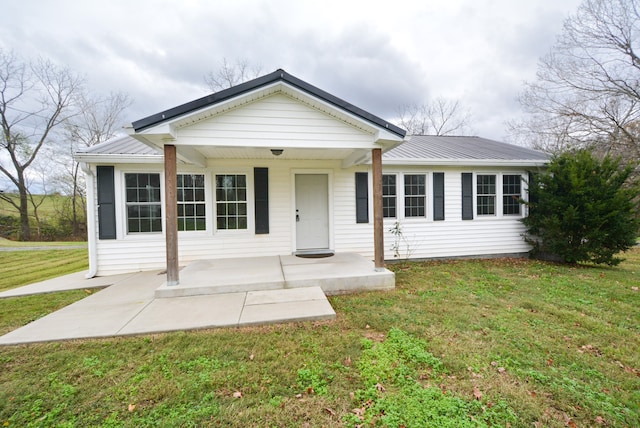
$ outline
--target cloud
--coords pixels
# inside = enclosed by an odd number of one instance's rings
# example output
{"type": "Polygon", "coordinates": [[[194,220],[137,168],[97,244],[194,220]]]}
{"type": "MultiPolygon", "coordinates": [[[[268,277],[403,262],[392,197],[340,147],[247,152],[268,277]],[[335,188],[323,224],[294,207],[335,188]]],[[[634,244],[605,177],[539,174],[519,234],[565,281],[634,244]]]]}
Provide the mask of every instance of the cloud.
{"type": "Polygon", "coordinates": [[[421,102],[440,96],[458,99],[471,110],[476,120],[475,127],[482,136],[502,138],[505,119],[518,112],[517,96],[523,81],[534,77],[538,58],[548,51],[567,14],[575,10],[580,0],[541,0],[534,2],[515,2],[511,0],[411,1],[396,3],[381,0],[304,2],[286,0],[215,2],[201,0],[165,1],[146,0],[94,2],[32,0],[28,2],[8,2],[0,16],[0,46],[14,49],[26,57],[45,56],[86,76],[92,90],[101,94],[117,91],[129,93],[135,102],[128,112],[128,120],[135,120],[205,95],[204,75],[218,67],[222,58],[233,60],[241,58],[261,66],[265,74],[282,67],[292,74],[339,97],[386,119],[392,119],[399,104],[410,102],[421,102]]]}

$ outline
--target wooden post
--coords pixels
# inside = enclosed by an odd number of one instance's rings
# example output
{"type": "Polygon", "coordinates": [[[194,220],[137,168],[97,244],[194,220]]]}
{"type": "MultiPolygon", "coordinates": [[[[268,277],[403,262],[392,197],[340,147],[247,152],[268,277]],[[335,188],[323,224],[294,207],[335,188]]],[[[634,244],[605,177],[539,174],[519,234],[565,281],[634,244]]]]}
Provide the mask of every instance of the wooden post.
{"type": "Polygon", "coordinates": [[[166,260],[167,286],[174,286],[179,284],[178,244],[177,221],[177,169],[176,146],[164,144],[164,151],[165,192],[165,209],[166,223],[165,227],[166,247],[166,260]]]}
{"type": "Polygon", "coordinates": [[[372,163],[373,185],[374,231],[374,260],[376,270],[381,270],[385,268],[384,259],[384,247],[383,224],[382,177],[382,156],[381,149],[377,148],[372,150],[372,163]]]}

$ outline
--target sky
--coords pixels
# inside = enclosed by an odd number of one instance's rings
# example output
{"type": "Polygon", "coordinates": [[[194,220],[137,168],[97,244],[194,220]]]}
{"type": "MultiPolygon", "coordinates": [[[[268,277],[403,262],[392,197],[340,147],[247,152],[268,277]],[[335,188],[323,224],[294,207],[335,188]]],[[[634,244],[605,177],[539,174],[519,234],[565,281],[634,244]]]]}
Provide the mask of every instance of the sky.
{"type": "Polygon", "coordinates": [[[13,51],[25,59],[45,57],[84,76],[92,93],[102,95],[117,92],[127,93],[133,102],[123,116],[122,125],[209,94],[204,78],[207,73],[219,69],[222,61],[246,60],[267,74],[279,68],[309,83],[387,120],[394,121],[399,105],[411,103],[422,104],[438,96],[458,100],[471,113],[473,134],[508,141],[506,122],[522,115],[517,96],[523,91],[523,82],[534,80],[539,58],[548,52],[561,30],[563,21],[576,10],[581,0],[436,0],[406,1],[348,0],[298,1],[200,0],[4,0],[0,17],[0,48],[13,51]]]}

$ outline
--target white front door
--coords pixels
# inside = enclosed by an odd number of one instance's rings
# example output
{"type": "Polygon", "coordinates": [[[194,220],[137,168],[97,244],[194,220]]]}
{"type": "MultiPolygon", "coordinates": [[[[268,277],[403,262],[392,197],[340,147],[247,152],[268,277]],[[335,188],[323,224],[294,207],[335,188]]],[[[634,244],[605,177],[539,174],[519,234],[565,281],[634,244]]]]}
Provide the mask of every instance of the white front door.
{"type": "Polygon", "coordinates": [[[329,250],[328,174],[295,174],[296,241],[296,246],[298,251],[313,250],[329,250]]]}

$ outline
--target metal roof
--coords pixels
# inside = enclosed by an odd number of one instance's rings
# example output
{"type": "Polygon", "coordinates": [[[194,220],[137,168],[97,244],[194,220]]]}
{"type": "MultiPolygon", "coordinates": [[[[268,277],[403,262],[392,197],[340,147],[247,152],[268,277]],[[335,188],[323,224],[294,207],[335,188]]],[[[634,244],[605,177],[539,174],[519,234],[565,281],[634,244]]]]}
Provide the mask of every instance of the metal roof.
{"type": "MultiPolygon", "coordinates": [[[[436,136],[414,135],[409,137],[405,142],[383,154],[383,164],[394,165],[410,164],[416,165],[545,165],[550,158],[544,153],[523,147],[474,136],[436,136]]],[[[130,136],[124,135],[88,148],[80,149],[76,154],[76,158],[91,161],[95,158],[107,158],[112,157],[118,161],[124,161],[128,158],[134,159],[162,157],[162,152],[139,141],[130,136]]]]}
{"type": "Polygon", "coordinates": [[[161,151],[144,144],[128,135],[116,137],[102,143],[86,148],[79,149],[76,153],[81,155],[86,154],[115,155],[162,155],[161,151]]]}
{"type": "Polygon", "coordinates": [[[412,163],[434,163],[444,162],[467,163],[487,163],[492,162],[498,164],[523,162],[521,163],[546,163],[549,159],[545,153],[523,147],[474,136],[446,136],[412,135],[405,142],[383,154],[383,162],[396,164],[408,161],[412,163]]]}
{"type": "Polygon", "coordinates": [[[262,87],[281,81],[348,112],[369,122],[385,129],[401,137],[406,136],[406,131],[368,112],[322,90],[282,70],[278,69],[274,72],[209,95],[133,122],[132,126],[135,133],[163,122],[171,120],[187,114],[222,102],[262,87]]]}

